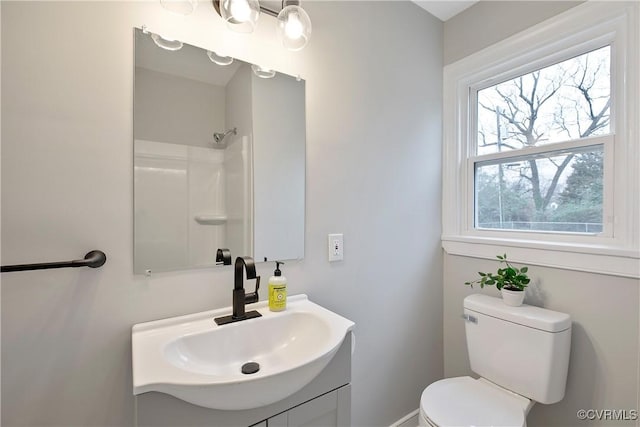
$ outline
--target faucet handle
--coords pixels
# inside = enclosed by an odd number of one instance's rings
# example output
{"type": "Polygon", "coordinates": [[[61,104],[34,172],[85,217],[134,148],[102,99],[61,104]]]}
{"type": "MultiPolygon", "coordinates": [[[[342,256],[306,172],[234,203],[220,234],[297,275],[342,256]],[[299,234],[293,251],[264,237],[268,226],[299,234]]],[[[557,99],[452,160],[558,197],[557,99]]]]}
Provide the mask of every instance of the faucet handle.
{"type": "Polygon", "coordinates": [[[256,276],[256,284],[255,291],[250,293],[245,294],[245,303],[248,304],[258,302],[259,298],[259,292],[258,294],[260,282],[260,276],[256,276]]]}
{"type": "Polygon", "coordinates": [[[216,254],[216,265],[231,265],[232,259],[230,250],[226,248],[218,248],[216,254]]]}

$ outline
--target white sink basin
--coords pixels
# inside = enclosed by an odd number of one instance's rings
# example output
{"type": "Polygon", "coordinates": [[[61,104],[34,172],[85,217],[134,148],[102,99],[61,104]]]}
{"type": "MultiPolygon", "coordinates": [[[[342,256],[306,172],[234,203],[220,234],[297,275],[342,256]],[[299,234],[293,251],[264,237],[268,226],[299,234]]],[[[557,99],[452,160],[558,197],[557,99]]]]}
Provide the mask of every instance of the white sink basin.
{"type": "Polygon", "coordinates": [[[247,310],[258,310],[262,317],[219,326],[214,322],[213,318],[230,314],[231,309],[227,308],[134,325],[132,332],[133,386],[135,395],[151,391],[162,392],[203,407],[225,410],[240,410],[264,406],[286,398],[301,389],[318,375],[330,361],[347,335],[354,328],[354,323],[308,300],[306,294],[288,297],[287,311],[269,312],[266,301],[248,305],[247,310]],[[257,362],[261,368],[255,374],[242,374],[242,366],[249,362],[257,362]]]}

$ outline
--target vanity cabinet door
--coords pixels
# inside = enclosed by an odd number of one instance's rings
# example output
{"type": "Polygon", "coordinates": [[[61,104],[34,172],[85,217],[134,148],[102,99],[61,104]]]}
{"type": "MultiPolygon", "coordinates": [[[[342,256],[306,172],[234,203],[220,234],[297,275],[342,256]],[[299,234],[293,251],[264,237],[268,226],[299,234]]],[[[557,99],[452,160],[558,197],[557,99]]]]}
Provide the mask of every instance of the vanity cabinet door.
{"type": "Polygon", "coordinates": [[[346,427],[350,425],[350,384],[339,389],[326,394],[300,405],[290,410],[275,417],[270,418],[267,423],[268,427],[321,427],[344,426],[346,427]]]}

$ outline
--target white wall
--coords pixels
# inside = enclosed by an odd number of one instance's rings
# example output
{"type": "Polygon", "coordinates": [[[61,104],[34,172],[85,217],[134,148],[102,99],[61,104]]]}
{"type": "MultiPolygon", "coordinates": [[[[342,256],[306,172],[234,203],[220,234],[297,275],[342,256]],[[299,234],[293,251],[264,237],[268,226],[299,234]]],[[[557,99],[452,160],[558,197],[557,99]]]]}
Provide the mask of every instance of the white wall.
{"type": "MultiPolygon", "coordinates": [[[[355,321],[357,341],[353,363],[353,425],[384,426],[416,408],[422,388],[442,376],[442,269],[440,227],[442,24],[410,2],[309,2],[304,3],[314,21],[314,35],[307,49],[292,54],[279,47],[273,31],[274,18],[264,17],[254,35],[230,34],[206,1],[201,3],[194,16],[184,18],[168,14],[155,2],[2,2],[2,264],[73,259],[94,248],[106,251],[108,263],[99,270],[80,269],[2,274],[2,425],[129,426],[133,420],[129,329],[137,322],[231,305],[232,269],[226,268],[159,274],[149,279],[132,275],[132,166],[133,26],[148,25],[149,29],[186,42],[303,76],[307,87],[307,156],[305,260],[285,266],[291,294],[301,293],[355,321]],[[345,232],[345,261],[329,265],[326,260],[326,234],[345,232]]],[[[258,266],[261,276],[271,275],[271,264],[258,266]]]]}
{"type": "MultiPolygon", "coordinates": [[[[623,425],[636,425],[635,421],[587,422],[578,420],[575,413],[580,409],[637,409],[640,379],[638,375],[640,342],[639,311],[640,284],[638,280],[533,266],[529,270],[533,280],[525,302],[568,313],[572,316],[573,324],[571,357],[565,400],[553,405],[535,405],[528,419],[528,426],[623,425]]],[[[471,7],[445,24],[445,62],[452,62],[552,16],[578,3],[559,2],[482,2],[471,7]]],[[[495,262],[445,254],[444,261],[444,342],[445,377],[470,375],[464,332],[464,323],[459,316],[465,296],[481,290],[467,288],[463,283],[477,276],[477,271],[490,271],[496,267],[495,262]]],[[[497,295],[496,290],[483,290],[488,293],[497,295]]]]}

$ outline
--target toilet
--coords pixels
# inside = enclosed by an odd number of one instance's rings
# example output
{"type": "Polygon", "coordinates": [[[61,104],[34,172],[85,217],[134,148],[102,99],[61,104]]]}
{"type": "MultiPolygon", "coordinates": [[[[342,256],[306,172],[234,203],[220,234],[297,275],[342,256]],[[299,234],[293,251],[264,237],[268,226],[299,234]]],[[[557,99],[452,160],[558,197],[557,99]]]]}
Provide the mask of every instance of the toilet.
{"type": "Polygon", "coordinates": [[[472,426],[526,426],[526,417],[534,403],[552,404],[564,399],[569,360],[571,337],[571,317],[567,314],[528,305],[514,307],[504,304],[501,299],[481,294],[474,294],[465,298],[463,318],[465,322],[466,338],[471,370],[481,377],[477,379],[467,376],[443,379],[428,386],[421,395],[419,426],[453,427],[472,426]]]}

